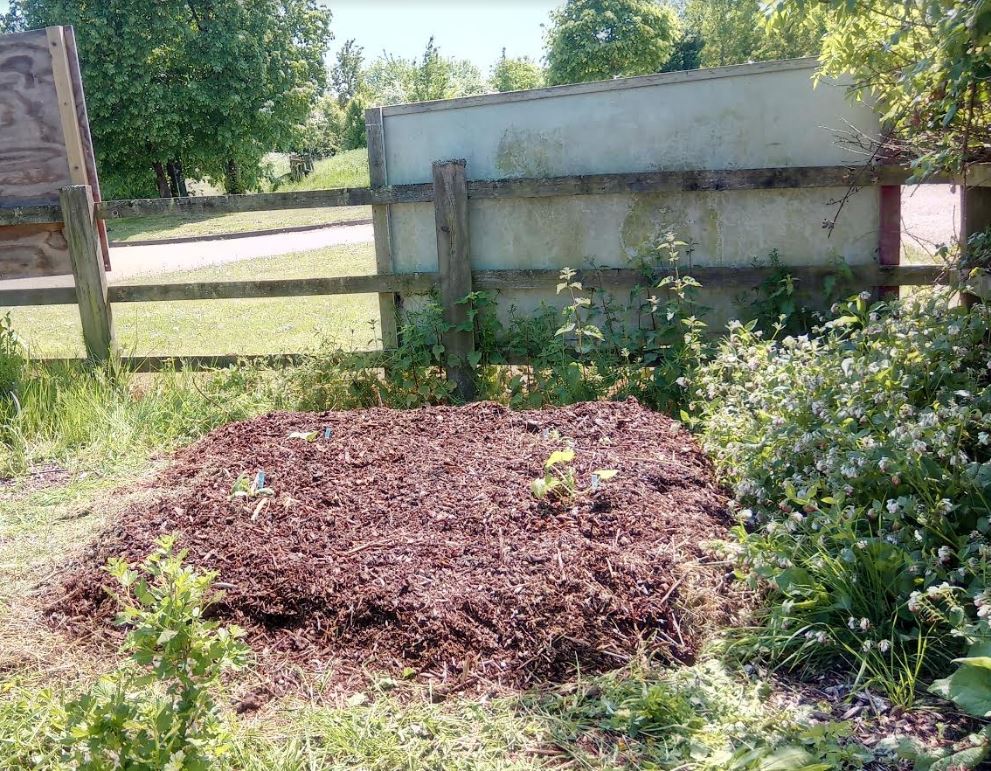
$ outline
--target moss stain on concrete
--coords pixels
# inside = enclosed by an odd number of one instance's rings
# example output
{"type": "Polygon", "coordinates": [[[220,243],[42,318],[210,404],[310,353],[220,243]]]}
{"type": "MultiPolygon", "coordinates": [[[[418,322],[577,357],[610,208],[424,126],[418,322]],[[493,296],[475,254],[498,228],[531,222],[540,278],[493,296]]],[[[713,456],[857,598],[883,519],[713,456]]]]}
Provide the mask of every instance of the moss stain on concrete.
{"type": "Polygon", "coordinates": [[[677,239],[695,245],[700,255],[705,255],[713,262],[719,263],[722,252],[721,218],[717,204],[711,197],[694,194],[675,195],[661,193],[657,194],[637,194],[631,197],[630,206],[620,232],[620,246],[627,258],[633,260],[643,255],[670,231],[677,239]]]}
{"type": "Polygon", "coordinates": [[[552,176],[564,157],[565,145],[558,131],[548,133],[510,127],[504,132],[498,146],[496,157],[496,166],[501,173],[508,177],[533,177],[552,176]]]}

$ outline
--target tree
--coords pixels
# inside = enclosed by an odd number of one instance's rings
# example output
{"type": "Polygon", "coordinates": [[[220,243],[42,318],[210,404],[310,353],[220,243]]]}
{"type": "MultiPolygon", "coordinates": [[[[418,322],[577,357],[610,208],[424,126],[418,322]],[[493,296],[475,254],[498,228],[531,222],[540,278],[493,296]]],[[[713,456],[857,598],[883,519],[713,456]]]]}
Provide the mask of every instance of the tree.
{"type": "Polygon", "coordinates": [[[337,96],[327,94],[320,97],[314,105],[301,133],[300,139],[294,149],[319,157],[330,156],[342,149],[342,138],[345,121],[345,112],[338,103],[337,96]]]}
{"type": "Polygon", "coordinates": [[[6,13],[0,14],[0,34],[5,34],[20,31],[24,28],[24,23],[18,7],[15,5],[7,9],[9,10],[6,13]]]}
{"type": "Polygon", "coordinates": [[[384,53],[374,60],[364,72],[363,78],[372,103],[380,105],[397,104],[410,101],[417,66],[415,61],[409,60],[383,52],[384,53]]]}
{"type": "Polygon", "coordinates": [[[548,82],[554,85],[660,72],[673,53],[680,34],[678,16],[672,7],[649,0],[566,0],[565,4],[551,13],[551,25],[545,36],[548,82]]]}
{"type": "Polygon", "coordinates": [[[440,57],[439,51],[435,46],[433,36],[430,36],[419,66],[415,71],[412,83],[411,100],[415,102],[443,99],[449,94],[451,74],[449,62],[440,57]]]}
{"type": "Polygon", "coordinates": [[[493,88],[499,92],[506,92],[538,88],[544,84],[544,73],[540,66],[527,57],[515,58],[507,58],[506,49],[503,48],[500,58],[492,68],[490,82],[493,88]]]}
{"type": "Polygon", "coordinates": [[[991,158],[991,4],[972,0],[947,0],[937,3],[926,0],[864,0],[854,3],[843,0],[777,0],[773,25],[801,23],[813,7],[825,8],[827,29],[821,56],[822,72],[827,76],[851,75],[854,81],[854,95],[878,97],[885,112],[883,118],[893,136],[884,151],[902,154],[914,160],[921,177],[941,170],[963,172],[968,161],[991,158]]]}
{"type": "Polygon", "coordinates": [[[446,98],[455,98],[486,93],[488,86],[478,67],[468,60],[451,58],[447,60],[449,67],[449,78],[447,94],[446,98]]]}
{"type": "Polygon", "coordinates": [[[372,104],[384,105],[452,98],[484,93],[486,86],[479,70],[469,61],[442,57],[431,36],[420,60],[409,60],[384,53],[373,62],[363,74],[364,83],[368,93],[367,101],[372,104]]]}
{"type": "Polygon", "coordinates": [[[12,4],[31,28],[57,24],[75,24],[90,121],[102,182],[109,196],[176,194],[184,185],[184,176],[224,180],[229,192],[241,192],[258,183],[264,153],[294,143],[326,78],[323,58],[329,41],[330,14],[313,0],[117,0],[111,3],[82,0],[16,0],[12,4]]]}
{"type": "Polygon", "coordinates": [[[367,133],[364,113],[367,105],[365,95],[359,92],[349,104],[345,112],[341,135],[341,150],[351,150],[367,146],[367,133]]]}
{"type": "Polygon", "coordinates": [[[348,39],[337,53],[335,63],[330,72],[331,86],[337,97],[338,104],[343,108],[355,97],[362,85],[363,49],[354,39],[348,39]]]}
{"type": "Polygon", "coordinates": [[[720,66],[756,61],[802,57],[818,54],[825,29],[823,13],[813,7],[805,17],[770,27],[761,0],[689,0],[685,8],[684,25],[702,41],[700,65],[705,67],[720,66]]]}
{"type": "Polygon", "coordinates": [[[675,50],[665,65],[662,71],[669,72],[699,69],[701,65],[701,57],[704,41],[699,33],[685,28],[682,35],[675,46],[675,50]]]}

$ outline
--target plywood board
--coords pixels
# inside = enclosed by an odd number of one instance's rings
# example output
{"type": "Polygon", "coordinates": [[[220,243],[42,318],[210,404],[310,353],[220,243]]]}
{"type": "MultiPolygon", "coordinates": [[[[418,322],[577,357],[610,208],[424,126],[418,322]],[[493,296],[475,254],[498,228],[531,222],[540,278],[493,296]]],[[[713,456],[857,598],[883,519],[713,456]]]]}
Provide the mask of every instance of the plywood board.
{"type": "MultiPolygon", "coordinates": [[[[0,36],[0,153],[0,207],[58,203],[60,187],[89,183],[98,195],[92,144],[85,120],[85,107],[71,30],[59,27],[0,36]]],[[[57,223],[0,228],[0,279],[51,276],[71,273],[67,243],[57,223]]],[[[104,259],[107,264],[107,250],[104,242],[104,259]]]]}

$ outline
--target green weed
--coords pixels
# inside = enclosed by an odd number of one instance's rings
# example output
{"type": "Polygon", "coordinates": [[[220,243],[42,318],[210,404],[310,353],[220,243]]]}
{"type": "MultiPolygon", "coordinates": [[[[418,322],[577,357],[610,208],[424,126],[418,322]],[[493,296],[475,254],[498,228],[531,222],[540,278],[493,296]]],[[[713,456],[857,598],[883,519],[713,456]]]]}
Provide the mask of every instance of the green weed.
{"type": "Polygon", "coordinates": [[[614,478],[618,472],[612,469],[600,469],[593,471],[588,487],[582,487],[579,482],[577,473],[573,465],[575,458],[575,452],[570,446],[565,449],[553,451],[544,463],[544,474],[531,482],[531,491],[537,500],[550,499],[565,503],[570,502],[580,494],[591,493],[600,489],[602,483],[614,478]]]}

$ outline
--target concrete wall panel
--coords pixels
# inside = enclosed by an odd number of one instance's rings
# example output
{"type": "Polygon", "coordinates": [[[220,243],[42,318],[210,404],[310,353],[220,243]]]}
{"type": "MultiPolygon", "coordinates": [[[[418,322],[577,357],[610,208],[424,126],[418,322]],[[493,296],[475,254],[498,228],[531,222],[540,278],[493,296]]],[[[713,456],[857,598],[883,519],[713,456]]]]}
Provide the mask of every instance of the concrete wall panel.
{"type": "MultiPolygon", "coordinates": [[[[388,184],[429,182],[433,160],[466,158],[469,180],[662,170],[705,170],[861,164],[865,158],[851,152],[837,137],[853,128],[871,137],[879,132],[878,118],[870,106],[848,100],[845,89],[832,81],[813,86],[814,60],[795,60],[654,76],[382,109],[388,184]]],[[[745,265],[777,248],[786,264],[821,264],[840,257],[852,265],[875,262],[879,224],[878,189],[869,187],[853,196],[831,236],[821,223],[833,217],[844,188],[661,194],[602,195],[529,199],[478,200],[470,202],[471,262],[478,269],[582,267],[591,264],[622,268],[668,230],[695,244],[694,265],[745,265]]],[[[390,213],[394,263],[397,271],[437,270],[433,210],[429,204],[392,205],[390,213]]]]}

